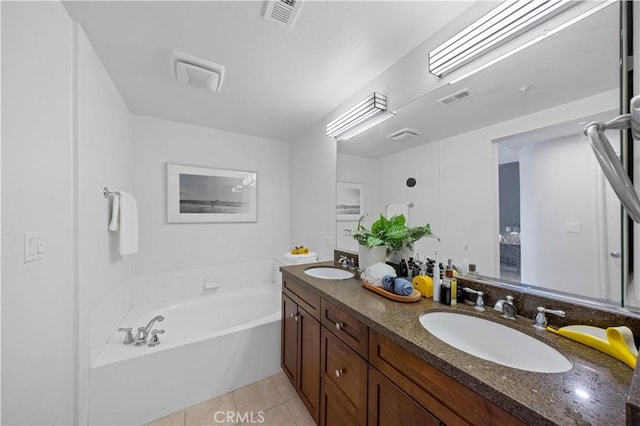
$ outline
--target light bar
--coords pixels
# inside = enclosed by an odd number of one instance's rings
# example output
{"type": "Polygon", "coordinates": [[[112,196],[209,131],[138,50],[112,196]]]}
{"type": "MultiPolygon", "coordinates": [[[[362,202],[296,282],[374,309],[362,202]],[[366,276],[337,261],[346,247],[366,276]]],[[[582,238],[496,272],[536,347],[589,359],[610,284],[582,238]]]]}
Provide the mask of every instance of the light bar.
{"type": "Polygon", "coordinates": [[[366,130],[395,115],[395,112],[387,112],[386,96],[375,92],[334,120],[327,124],[326,129],[327,136],[336,138],[338,140],[346,140],[366,130]]]}
{"type": "Polygon", "coordinates": [[[610,5],[617,2],[617,0],[609,0],[588,10],[577,16],[550,30],[546,31],[541,35],[526,42],[494,58],[489,61],[454,79],[448,82],[449,85],[452,85],[505,59],[529,47],[534,45],[543,40],[577,23],[610,5]]]}
{"type": "Polygon", "coordinates": [[[570,6],[570,0],[519,0],[517,1],[505,1],[475,22],[445,42],[429,53],[429,72],[439,77],[458,68],[480,55],[506,42],[534,26],[558,13],[562,9],[570,6]]]}

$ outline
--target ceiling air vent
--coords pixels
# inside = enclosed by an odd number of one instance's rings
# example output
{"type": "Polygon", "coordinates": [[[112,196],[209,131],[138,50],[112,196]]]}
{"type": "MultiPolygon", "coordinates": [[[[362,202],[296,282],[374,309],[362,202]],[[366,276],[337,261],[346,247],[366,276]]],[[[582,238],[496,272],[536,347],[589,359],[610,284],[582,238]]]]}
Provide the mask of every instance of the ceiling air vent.
{"type": "Polygon", "coordinates": [[[406,127],[390,134],[386,136],[387,138],[395,141],[399,141],[419,137],[422,133],[414,129],[406,127]]]}
{"type": "Polygon", "coordinates": [[[174,76],[179,83],[205,89],[215,92],[220,91],[224,80],[225,71],[225,67],[203,59],[177,51],[171,51],[171,62],[173,69],[174,76]]]}
{"type": "Polygon", "coordinates": [[[281,27],[288,29],[291,29],[302,6],[302,0],[271,0],[266,3],[264,15],[265,20],[276,24],[281,27]]]}
{"type": "Polygon", "coordinates": [[[445,105],[449,105],[463,100],[474,95],[468,88],[462,90],[442,98],[439,99],[435,102],[445,105]]]}

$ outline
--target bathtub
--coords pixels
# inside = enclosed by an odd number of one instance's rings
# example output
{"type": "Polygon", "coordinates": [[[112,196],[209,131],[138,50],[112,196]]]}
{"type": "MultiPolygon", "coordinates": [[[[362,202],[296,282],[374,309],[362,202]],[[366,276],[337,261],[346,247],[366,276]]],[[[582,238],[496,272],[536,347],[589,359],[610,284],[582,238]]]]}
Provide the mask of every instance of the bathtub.
{"type": "Polygon", "coordinates": [[[221,288],[209,294],[182,299],[177,301],[133,306],[118,327],[132,327],[134,332],[156,315],[165,316],[164,321],[156,323],[153,328],[166,330],[159,336],[161,344],[155,347],[122,345],[124,333],[115,332],[91,367],[89,381],[89,424],[129,425],[143,424],[233,390],[273,374],[280,370],[280,287],[274,283],[231,290],[221,288]]]}

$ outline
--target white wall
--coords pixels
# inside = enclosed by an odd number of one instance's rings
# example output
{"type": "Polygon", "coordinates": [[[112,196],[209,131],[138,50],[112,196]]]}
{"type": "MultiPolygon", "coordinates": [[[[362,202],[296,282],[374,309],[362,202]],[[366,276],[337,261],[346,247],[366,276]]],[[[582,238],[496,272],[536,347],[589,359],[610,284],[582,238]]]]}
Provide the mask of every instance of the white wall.
{"type": "MultiPolygon", "coordinates": [[[[138,202],[140,242],[139,253],[135,255],[134,273],[138,274],[217,265],[239,263],[276,257],[287,251],[289,244],[289,155],[287,143],[158,119],[134,115],[133,190],[138,202]],[[228,169],[256,171],[258,175],[258,223],[210,223],[168,224],[166,216],[166,162],[189,165],[228,169]]],[[[304,180],[303,173],[297,177],[304,180]]]]}
{"type": "Polygon", "coordinates": [[[522,282],[540,285],[575,294],[580,294],[595,298],[600,297],[600,281],[593,278],[599,277],[601,266],[598,235],[598,177],[596,160],[590,147],[582,137],[572,136],[533,144],[520,151],[521,247],[522,268],[521,277],[522,282]],[[567,232],[566,228],[570,224],[577,225],[580,232],[567,232]]]}
{"type": "Polygon", "coordinates": [[[2,354],[2,424],[75,424],[75,402],[74,323],[75,301],[73,247],[74,224],[73,174],[72,61],[73,32],[71,20],[60,3],[2,2],[2,124],[2,354]],[[45,232],[45,259],[29,263],[23,263],[23,232],[40,230],[45,232]]]}
{"type": "Polygon", "coordinates": [[[325,135],[325,122],[320,122],[296,139],[290,145],[290,162],[289,167],[291,179],[290,183],[291,207],[290,245],[294,246],[302,244],[319,254],[319,260],[328,260],[333,259],[333,251],[335,247],[336,223],[336,140],[325,135]]]}
{"type": "Polygon", "coordinates": [[[128,308],[120,289],[131,272],[134,255],[123,257],[118,253],[118,233],[108,231],[112,200],[103,198],[102,189],[105,185],[112,191],[122,190],[132,193],[132,118],[126,106],[82,29],[78,26],[77,35],[76,88],[78,197],[77,243],[78,257],[79,303],[78,321],[79,403],[79,416],[81,424],[88,419],[89,369],[91,362],[96,359],[101,349],[128,308]]]}

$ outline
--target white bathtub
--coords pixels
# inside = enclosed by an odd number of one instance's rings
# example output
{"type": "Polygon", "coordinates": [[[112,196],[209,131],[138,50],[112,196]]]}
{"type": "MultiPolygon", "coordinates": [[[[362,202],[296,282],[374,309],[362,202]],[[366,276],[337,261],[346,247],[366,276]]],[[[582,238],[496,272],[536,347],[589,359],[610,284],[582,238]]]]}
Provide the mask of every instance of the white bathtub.
{"type": "Polygon", "coordinates": [[[118,327],[132,327],[134,332],[156,315],[165,316],[164,321],[156,323],[153,328],[166,330],[164,334],[159,335],[161,344],[155,347],[122,345],[123,333],[115,332],[90,369],[89,424],[129,425],[143,424],[225,393],[280,371],[280,287],[274,283],[233,290],[219,289],[210,294],[165,303],[133,306],[118,327]]]}

